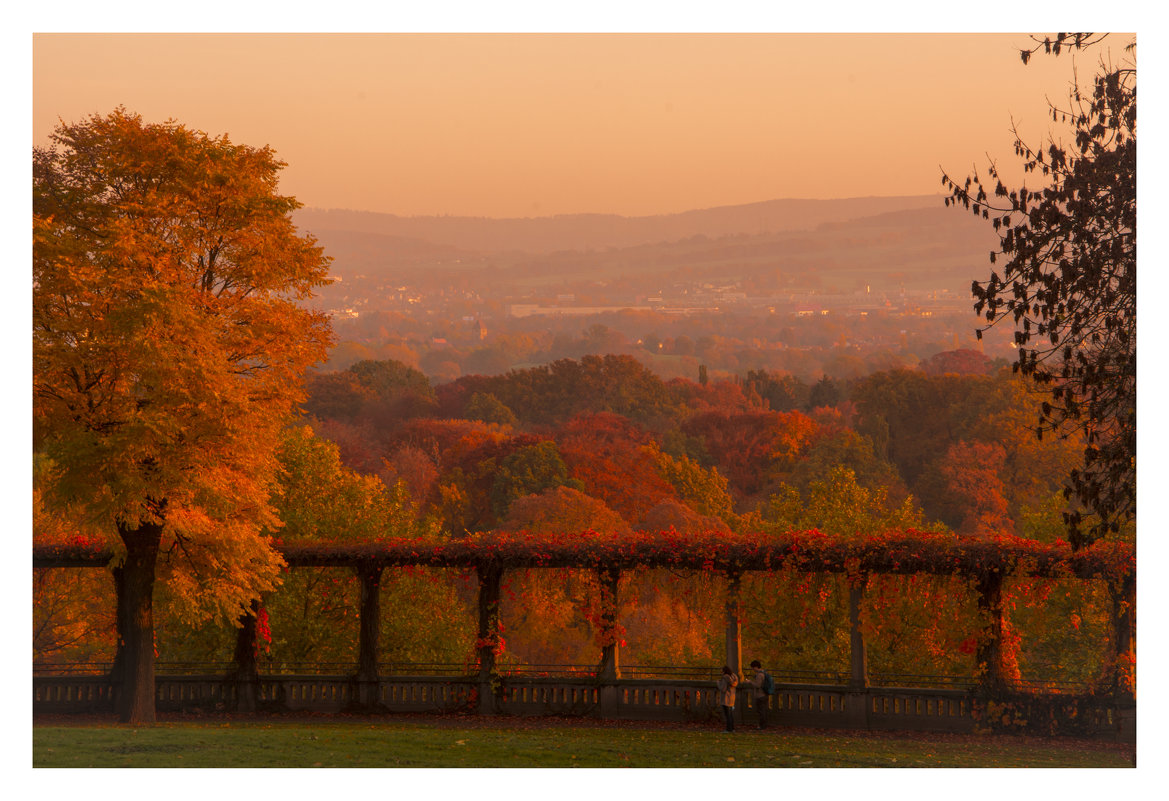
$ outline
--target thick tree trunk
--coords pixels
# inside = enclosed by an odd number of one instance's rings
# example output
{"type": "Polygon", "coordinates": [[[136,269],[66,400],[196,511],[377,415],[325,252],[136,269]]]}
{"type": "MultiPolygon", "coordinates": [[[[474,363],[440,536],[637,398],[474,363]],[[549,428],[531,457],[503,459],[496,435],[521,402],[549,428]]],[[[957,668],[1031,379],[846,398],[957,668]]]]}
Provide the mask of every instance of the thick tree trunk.
{"type": "Polygon", "coordinates": [[[126,723],[151,723],[155,721],[155,667],[153,609],[152,605],[156,563],[161,539],[161,524],[144,524],[132,530],[119,525],[118,529],[127,550],[126,560],[122,566],[121,595],[123,602],[119,603],[120,643],[123,655],[121,666],[121,683],[117,706],[120,721],[126,723]]]}

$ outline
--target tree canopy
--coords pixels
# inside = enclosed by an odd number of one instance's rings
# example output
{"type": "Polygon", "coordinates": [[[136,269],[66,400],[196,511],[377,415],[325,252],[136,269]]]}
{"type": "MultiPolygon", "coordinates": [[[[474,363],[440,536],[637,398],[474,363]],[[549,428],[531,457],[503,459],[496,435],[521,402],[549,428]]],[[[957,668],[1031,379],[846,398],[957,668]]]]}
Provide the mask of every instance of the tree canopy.
{"type": "MultiPolygon", "coordinates": [[[[991,263],[1005,262],[987,281],[973,283],[976,311],[985,315],[988,327],[1009,318],[1016,327],[1017,369],[1050,389],[1051,401],[1043,403],[1037,427],[1039,434],[1077,429],[1085,434],[1083,464],[1070,472],[1066,495],[1075,497],[1093,517],[1089,523],[1075,508],[1065,516],[1071,541],[1080,545],[1116,531],[1135,516],[1136,385],[1136,76],[1135,41],[1127,45],[1119,63],[1102,59],[1089,91],[1073,83],[1066,107],[1051,106],[1052,120],[1068,125],[1072,143],[1066,144],[1052,136],[1045,147],[1028,145],[1016,132],[1016,151],[1027,174],[1039,174],[1046,185],[1040,190],[1005,187],[993,162],[984,181],[977,173],[959,184],[943,173],[943,183],[951,192],[946,205],[960,205],[994,224],[1001,247],[990,255],[991,263]]],[[[1025,63],[1040,49],[1053,55],[1100,43],[1103,34],[1060,34],[1020,53],[1025,63]]]]}
{"type": "MultiPolygon", "coordinates": [[[[159,553],[172,588],[194,617],[236,618],[262,592],[275,586],[281,561],[263,532],[280,526],[269,497],[275,476],[277,436],[302,396],[298,385],[304,368],[324,358],[332,335],[327,319],[296,304],[325,280],[328,260],[312,237],[298,234],[289,216],[299,203],[277,192],[277,176],[283,166],[271,149],[240,145],[170,122],[154,124],[122,109],[56,128],[50,146],[33,150],[33,256],[34,448],[51,457],[56,468],[45,499],[69,506],[119,534],[126,590],[138,608],[120,622],[137,627],[134,659],[149,670],[150,594],[159,553]]],[[[137,700],[152,707],[153,678],[137,700]]],[[[134,712],[153,720],[152,709],[134,712]]]]}

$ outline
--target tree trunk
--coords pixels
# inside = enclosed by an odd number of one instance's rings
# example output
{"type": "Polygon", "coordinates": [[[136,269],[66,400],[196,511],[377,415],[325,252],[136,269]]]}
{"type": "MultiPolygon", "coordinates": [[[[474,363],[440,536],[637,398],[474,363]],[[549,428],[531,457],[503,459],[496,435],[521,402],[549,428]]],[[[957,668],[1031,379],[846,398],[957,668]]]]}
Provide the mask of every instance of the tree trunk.
{"type": "Polygon", "coordinates": [[[156,563],[161,539],[162,524],[143,524],[131,530],[119,524],[118,529],[128,552],[122,568],[121,592],[118,617],[121,628],[120,637],[123,656],[121,666],[121,683],[117,706],[120,721],[124,723],[152,723],[156,720],[155,705],[155,665],[153,611],[152,605],[156,563]]]}

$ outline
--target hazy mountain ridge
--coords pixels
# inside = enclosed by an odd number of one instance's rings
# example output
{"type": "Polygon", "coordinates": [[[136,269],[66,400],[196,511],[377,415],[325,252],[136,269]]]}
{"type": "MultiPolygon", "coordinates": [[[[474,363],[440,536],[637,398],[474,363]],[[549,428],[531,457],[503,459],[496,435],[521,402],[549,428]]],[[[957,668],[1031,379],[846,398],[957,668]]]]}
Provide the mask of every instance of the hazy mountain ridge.
{"type": "MultiPolygon", "coordinates": [[[[815,202],[816,208],[801,219],[821,218],[814,227],[766,232],[708,233],[717,226],[683,237],[640,244],[589,249],[563,247],[547,252],[474,250],[403,236],[319,225],[310,216],[307,221],[334,260],[333,272],[347,279],[358,274],[392,281],[433,280],[440,274],[474,276],[489,265],[494,269],[489,282],[504,280],[525,284],[587,280],[640,279],[659,283],[679,279],[722,282],[760,276],[766,285],[832,284],[846,288],[869,285],[966,290],[972,278],[981,277],[989,250],[997,243],[992,230],[983,221],[933,202],[924,207],[896,208],[902,199],[894,199],[893,209],[872,215],[843,219],[836,215],[858,208],[870,208],[873,203],[839,205],[832,209],[815,202]]],[[[373,226],[386,222],[380,216],[360,213],[324,213],[327,222],[373,226]]],[[[708,210],[722,216],[724,229],[746,219],[739,206],[728,210],[708,210]]],[[[681,231],[708,219],[707,212],[693,212],[681,231]]],[[[511,221],[476,220],[476,225],[511,221]]],[[[453,231],[462,218],[451,218],[453,231]]]]}
{"type": "Polygon", "coordinates": [[[784,199],[690,211],[673,214],[636,217],[602,214],[581,214],[526,218],[497,218],[442,216],[405,217],[374,212],[328,209],[300,209],[293,217],[300,227],[325,241],[328,232],[346,231],[423,241],[468,252],[491,253],[509,252],[546,253],[569,250],[601,250],[675,241],[699,235],[711,237],[814,229],[822,225],[888,213],[941,205],[941,196],[917,196],[851,198],[830,200],[784,199]]]}

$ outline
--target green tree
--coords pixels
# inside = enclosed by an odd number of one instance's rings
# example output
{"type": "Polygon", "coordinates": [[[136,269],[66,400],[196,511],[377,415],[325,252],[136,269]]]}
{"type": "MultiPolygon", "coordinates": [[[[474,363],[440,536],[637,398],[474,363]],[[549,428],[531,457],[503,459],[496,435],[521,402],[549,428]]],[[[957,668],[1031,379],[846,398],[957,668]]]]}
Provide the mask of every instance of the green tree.
{"type": "Polygon", "coordinates": [[[51,496],[58,505],[69,504],[118,533],[117,578],[121,720],[139,722],[154,720],[153,593],[159,554],[165,553],[164,578],[190,620],[238,618],[261,593],[275,587],[281,562],[265,533],[280,524],[269,499],[279,432],[300,397],[302,370],[325,357],[331,335],[327,319],[296,304],[324,281],[328,260],[311,237],[298,235],[289,215],[299,203],[276,192],[281,163],[271,149],[237,145],[173,123],[149,124],[122,109],[56,128],[50,146],[33,150],[33,253],[34,445],[57,464],[51,496]]]}
{"type": "Polygon", "coordinates": [[[680,500],[699,515],[719,518],[725,523],[733,525],[737,522],[727,479],[721,475],[716,468],[705,469],[697,462],[683,455],[674,457],[666,453],[659,453],[657,457],[659,470],[664,478],[675,490],[680,500]]]}
{"type": "Polygon", "coordinates": [[[861,536],[896,529],[911,528],[922,529],[927,526],[926,517],[911,496],[898,505],[890,503],[885,488],[869,489],[858,484],[855,473],[847,467],[839,466],[831,470],[823,480],[810,482],[805,493],[783,484],[761,508],[763,531],[778,533],[794,530],[818,529],[830,534],[843,537],[861,536]]]}
{"type": "Polygon", "coordinates": [[[829,377],[824,375],[811,388],[808,400],[808,410],[819,407],[834,406],[841,400],[840,391],[836,383],[829,377]]]}
{"type": "Polygon", "coordinates": [[[850,429],[843,429],[837,433],[824,438],[811,445],[792,471],[789,483],[801,489],[806,489],[812,481],[829,474],[832,469],[843,466],[853,471],[859,485],[871,490],[885,488],[902,497],[907,493],[894,465],[877,457],[871,439],[850,429]]]}
{"type": "MultiPolygon", "coordinates": [[[[1005,319],[1014,324],[1018,355],[1015,368],[1050,389],[1050,402],[1043,403],[1038,434],[1073,429],[1085,434],[1083,463],[1068,476],[1067,494],[1076,496],[1095,517],[1088,524],[1077,510],[1066,516],[1070,540],[1077,547],[1116,531],[1135,516],[1136,380],[1136,67],[1129,54],[1135,53],[1135,40],[1124,48],[1126,54],[1117,64],[1102,59],[1089,93],[1073,85],[1066,108],[1051,107],[1052,120],[1069,124],[1072,144],[1066,146],[1051,136],[1046,147],[1031,147],[1016,133],[1016,151],[1027,173],[1041,173],[1048,184],[1041,189],[1007,189],[992,162],[985,184],[976,173],[960,185],[943,173],[943,183],[951,192],[946,205],[959,205],[992,222],[1001,239],[999,250],[990,254],[992,265],[1004,258],[1001,277],[996,269],[986,282],[974,281],[975,310],[986,317],[988,328],[1005,319]]],[[[1025,64],[1039,48],[1054,54],[1099,43],[1102,34],[1061,34],[1021,53],[1025,64]]]]}
{"type": "Polygon", "coordinates": [[[762,370],[748,370],[744,382],[756,391],[761,398],[767,401],[772,411],[786,412],[804,408],[809,403],[810,388],[798,378],[789,374],[775,374],[762,370]]]}
{"type": "Polygon", "coordinates": [[[515,426],[517,422],[516,416],[509,408],[493,395],[489,393],[474,392],[468,402],[464,412],[465,419],[505,425],[515,426]]]}
{"type": "MultiPolygon", "coordinates": [[[[336,445],[316,437],[308,426],[285,431],[279,453],[281,469],[279,485],[273,501],[284,524],[279,534],[284,541],[366,542],[384,538],[419,538],[430,541],[439,537],[438,527],[432,519],[418,519],[404,482],[388,487],[376,476],[362,475],[343,467],[336,445]]],[[[350,661],[356,658],[356,615],[358,584],[354,572],[345,569],[303,567],[290,571],[278,592],[271,593],[263,602],[271,620],[271,659],[283,661],[350,661]]],[[[414,603],[447,610],[451,587],[405,579],[415,594],[414,603]]],[[[407,619],[413,614],[400,604],[383,608],[383,629],[400,633],[411,628],[407,619]]],[[[444,630],[422,628],[417,633],[427,640],[442,640],[444,630]]],[[[403,584],[395,580],[386,582],[385,593],[403,584]]],[[[428,641],[422,650],[431,651],[440,646],[428,641]]],[[[400,654],[402,643],[391,643],[389,648],[400,654]]]]}
{"type": "Polygon", "coordinates": [[[499,465],[491,491],[492,508],[497,519],[504,519],[512,502],[519,497],[536,494],[558,486],[566,486],[578,490],[582,489],[580,482],[569,478],[568,469],[555,442],[549,440],[523,447],[503,458],[499,465]]]}

